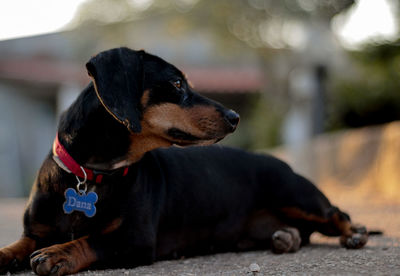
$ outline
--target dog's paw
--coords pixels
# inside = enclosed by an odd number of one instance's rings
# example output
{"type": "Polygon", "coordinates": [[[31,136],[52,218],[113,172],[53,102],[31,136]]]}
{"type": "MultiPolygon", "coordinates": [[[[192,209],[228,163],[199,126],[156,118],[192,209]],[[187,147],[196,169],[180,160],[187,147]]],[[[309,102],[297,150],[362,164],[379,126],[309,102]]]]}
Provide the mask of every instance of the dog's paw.
{"type": "Polygon", "coordinates": [[[301,242],[301,239],[299,231],[295,228],[288,227],[276,231],[272,236],[272,249],[274,253],[278,253],[295,252],[299,250],[301,242]]]}
{"type": "Polygon", "coordinates": [[[41,275],[63,275],[73,273],[75,272],[75,264],[72,257],[65,252],[60,249],[59,246],[55,245],[50,247],[44,248],[34,252],[30,257],[32,261],[30,261],[32,269],[36,274],[41,275]]]}
{"type": "Polygon", "coordinates": [[[358,249],[362,247],[367,243],[368,239],[368,232],[365,226],[357,225],[352,225],[351,230],[352,234],[350,235],[344,235],[340,237],[340,244],[344,247],[350,249],[358,249]]]}
{"type": "Polygon", "coordinates": [[[357,249],[361,248],[367,243],[368,239],[368,235],[367,233],[363,234],[359,233],[353,233],[352,235],[348,236],[341,236],[340,239],[340,244],[346,248],[349,249],[357,249]]]}
{"type": "Polygon", "coordinates": [[[89,246],[87,242],[87,236],[64,244],[58,244],[38,250],[31,254],[31,267],[34,272],[40,275],[61,275],[72,274],[77,272],[90,266],[97,258],[96,254],[89,246]]]}

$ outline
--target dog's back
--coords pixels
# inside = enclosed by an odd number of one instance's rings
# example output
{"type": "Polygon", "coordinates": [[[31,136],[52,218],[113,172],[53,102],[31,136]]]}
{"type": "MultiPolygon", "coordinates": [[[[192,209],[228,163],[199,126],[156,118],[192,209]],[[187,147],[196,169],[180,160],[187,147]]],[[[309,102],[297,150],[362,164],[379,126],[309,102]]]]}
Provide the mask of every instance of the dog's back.
{"type": "MultiPolygon", "coordinates": [[[[162,179],[155,181],[151,180],[149,185],[155,185],[159,186],[158,192],[162,194],[161,200],[155,203],[160,211],[158,235],[158,257],[173,255],[191,255],[216,251],[235,250],[240,250],[241,241],[245,239],[255,239],[259,241],[253,248],[260,248],[270,246],[270,237],[266,228],[273,229],[280,227],[286,223],[280,219],[284,214],[285,208],[295,208],[321,217],[326,216],[322,212],[331,206],[329,202],[312,183],[295,174],[287,164],[271,156],[249,153],[242,150],[220,146],[158,149],[146,154],[143,161],[147,163],[146,167],[149,175],[145,176],[147,182],[152,175],[162,175],[162,179]],[[248,226],[254,224],[270,224],[263,230],[261,235],[248,230],[248,226]],[[147,166],[152,159],[153,166],[147,166]]],[[[310,232],[306,231],[303,238],[308,239],[310,232]]]]}

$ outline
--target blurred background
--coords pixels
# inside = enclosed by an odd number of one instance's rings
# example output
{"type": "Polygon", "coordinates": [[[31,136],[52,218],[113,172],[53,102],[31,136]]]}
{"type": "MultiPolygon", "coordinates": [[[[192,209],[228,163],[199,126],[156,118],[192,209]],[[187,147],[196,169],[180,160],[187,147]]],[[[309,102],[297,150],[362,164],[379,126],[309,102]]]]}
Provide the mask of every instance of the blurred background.
{"type": "Polygon", "coordinates": [[[59,116],[89,82],[84,65],[93,54],[114,47],[125,46],[135,49],[144,49],[169,61],[185,72],[197,91],[218,101],[241,113],[241,122],[237,131],[225,139],[222,143],[254,151],[269,151],[285,159],[297,170],[335,192],[351,189],[366,198],[380,194],[383,200],[400,200],[398,165],[400,161],[400,125],[395,121],[400,119],[400,3],[396,0],[120,0],[86,0],[46,1],[2,0],[0,7],[0,197],[14,197],[27,196],[41,162],[49,151],[55,135],[59,116]]]}

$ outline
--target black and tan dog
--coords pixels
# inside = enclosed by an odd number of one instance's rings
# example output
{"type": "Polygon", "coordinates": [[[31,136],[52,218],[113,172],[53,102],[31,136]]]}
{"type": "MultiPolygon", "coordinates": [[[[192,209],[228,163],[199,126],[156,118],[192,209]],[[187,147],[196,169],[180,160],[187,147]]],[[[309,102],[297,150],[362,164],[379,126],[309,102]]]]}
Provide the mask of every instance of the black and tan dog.
{"type": "Polygon", "coordinates": [[[62,116],[53,148],[41,167],[24,215],[24,233],[20,240],[0,250],[0,270],[4,272],[24,268],[30,264],[34,272],[40,275],[61,275],[74,273],[89,267],[130,267],[152,263],[157,260],[217,252],[272,248],[277,253],[298,251],[301,244],[307,244],[311,233],[318,231],[329,236],[340,236],[340,243],[347,248],[360,248],[368,241],[365,228],[352,226],[349,216],[330,204],[327,198],[310,182],[290,169],[288,165],[270,156],[255,155],[240,150],[218,146],[180,148],[176,147],[164,148],[175,144],[181,146],[213,144],[235,129],[240,118],[236,113],[194,92],[181,72],[172,65],[157,57],[141,51],[119,48],[100,53],[87,63],[87,69],[93,81],[62,116]]]}

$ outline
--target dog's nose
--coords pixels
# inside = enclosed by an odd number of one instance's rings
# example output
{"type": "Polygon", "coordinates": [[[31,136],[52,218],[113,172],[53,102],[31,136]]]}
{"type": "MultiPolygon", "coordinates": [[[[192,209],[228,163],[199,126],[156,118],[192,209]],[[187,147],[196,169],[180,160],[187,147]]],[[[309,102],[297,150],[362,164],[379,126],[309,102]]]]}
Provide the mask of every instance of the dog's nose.
{"type": "Polygon", "coordinates": [[[229,123],[233,131],[237,126],[239,122],[240,118],[240,117],[237,113],[232,110],[229,110],[225,112],[224,116],[225,120],[229,123]]]}

